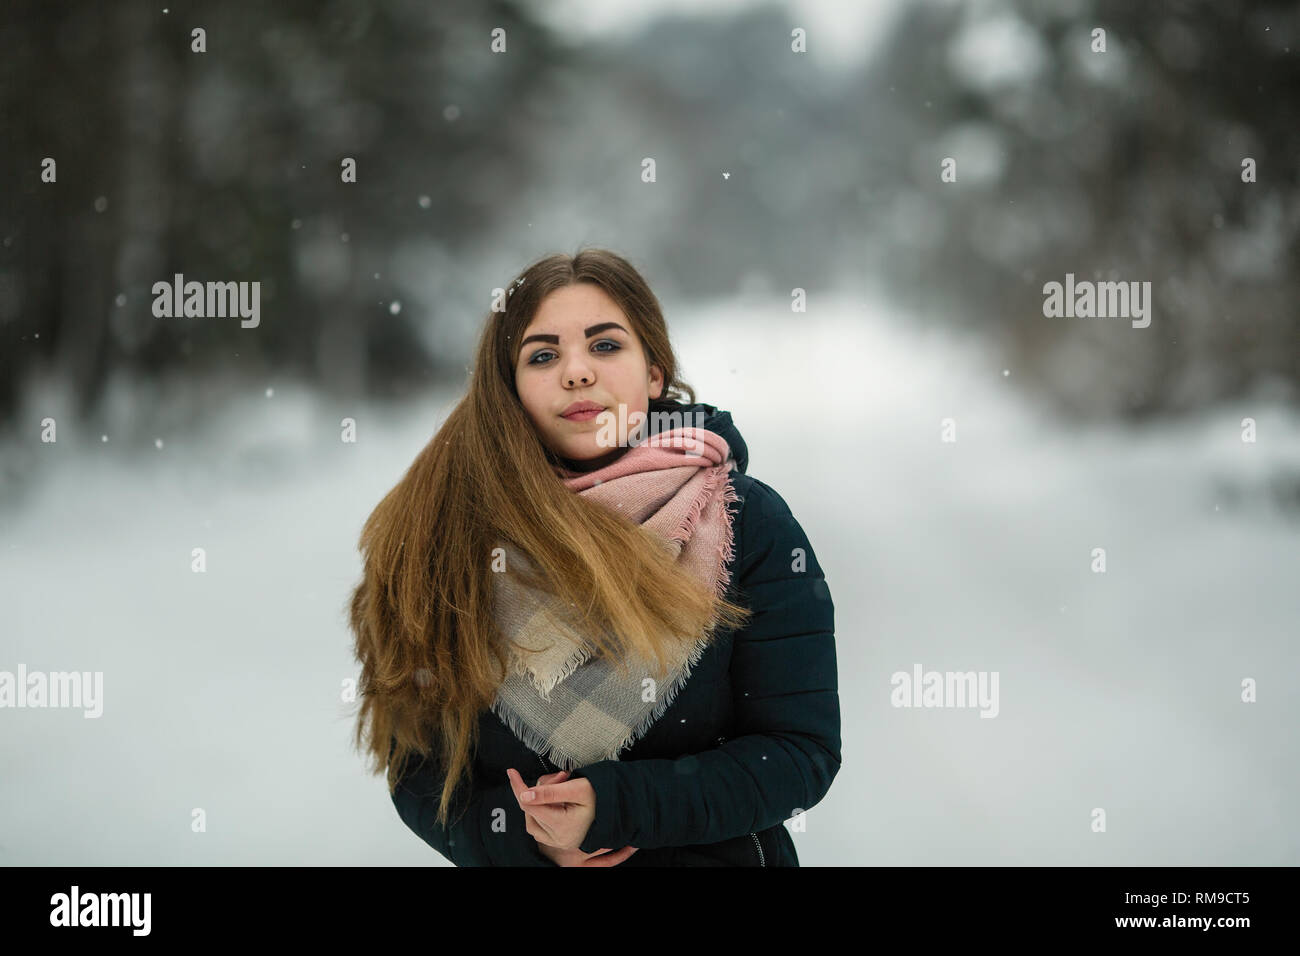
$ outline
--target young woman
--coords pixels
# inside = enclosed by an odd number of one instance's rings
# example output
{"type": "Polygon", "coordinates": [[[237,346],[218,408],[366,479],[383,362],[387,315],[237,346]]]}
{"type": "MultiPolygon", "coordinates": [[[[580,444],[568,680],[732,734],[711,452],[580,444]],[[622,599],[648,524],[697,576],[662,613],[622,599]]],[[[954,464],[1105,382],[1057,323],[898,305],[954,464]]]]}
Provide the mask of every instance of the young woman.
{"type": "Polygon", "coordinates": [[[746,473],[747,449],[728,412],[695,402],[694,390],[682,382],[658,301],[633,266],[607,250],[544,258],[524,270],[487,319],[467,395],[367,520],[360,539],[365,575],[350,599],[350,618],[362,671],[356,742],[385,771],[396,810],[408,827],[455,865],[799,865],[792,839],[783,822],[820,802],[839,769],[841,745],[832,599],[808,539],[780,494],[746,473]]]}

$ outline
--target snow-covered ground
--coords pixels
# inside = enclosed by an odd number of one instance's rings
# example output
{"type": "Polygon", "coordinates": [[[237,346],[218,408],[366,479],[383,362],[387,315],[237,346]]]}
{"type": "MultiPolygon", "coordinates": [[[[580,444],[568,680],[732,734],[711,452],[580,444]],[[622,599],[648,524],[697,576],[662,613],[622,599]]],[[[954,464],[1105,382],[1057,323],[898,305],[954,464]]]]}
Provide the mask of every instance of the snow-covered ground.
{"type": "MultiPolygon", "coordinates": [[[[1041,416],[1014,387],[1015,370],[982,348],[903,328],[885,305],[854,295],[795,316],[779,306],[728,303],[670,317],[675,345],[699,399],[730,409],[750,448],[750,472],[782,493],[812,540],[835,600],[844,747],[842,772],[795,838],[803,864],[1300,864],[1297,674],[1300,670],[1300,520],[1257,492],[1276,468],[1300,469],[1300,418],[1280,408],[1242,404],[1179,426],[1078,429],[1041,416]],[[923,670],[998,672],[999,712],[892,707],[891,674],[923,670]],[[1258,442],[1241,442],[1241,418],[1257,419],[1258,442]],[[1258,703],[1241,702],[1244,678],[1258,682],[1258,703]],[[942,419],[955,419],[956,442],[940,441],[942,419]],[[1106,549],[1106,573],[1093,573],[1093,548],[1106,549]],[[1092,831],[1094,807],[1105,810],[1105,832],[1092,831]]],[[[0,670],[103,671],[103,716],[86,720],[78,710],[0,709],[0,864],[442,864],[397,818],[380,776],[368,776],[350,745],[354,706],[339,699],[344,681],[357,675],[343,610],[360,570],[356,542],[364,517],[399,477],[460,394],[448,392],[395,413],[340,404],[272,382],[242,403],[227,403],[202,431],[126,446],[63,426],[39,489],[0,525],[0,572],[7,608],[0,634],[0,670]],[[343,417],[357,419],[358,443],[339,441],[343,417]],[[191,572],[192,548],[206,549],[207,573],[191,572]],[[191,831],[193,809],[206,811],[206,832],[191,831]]]]}

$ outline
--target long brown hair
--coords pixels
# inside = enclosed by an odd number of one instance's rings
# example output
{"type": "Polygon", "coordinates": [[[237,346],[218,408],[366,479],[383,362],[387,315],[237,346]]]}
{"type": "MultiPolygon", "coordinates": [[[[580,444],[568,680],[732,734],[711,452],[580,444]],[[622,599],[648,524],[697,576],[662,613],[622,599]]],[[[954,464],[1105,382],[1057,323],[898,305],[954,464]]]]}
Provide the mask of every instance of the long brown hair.
{"type": "Polygon", "coordinates": [[[607,249],[585,249],[572,256],[554,254],[530,264],[495,302],[481,335],[467,392],[401,479],[370,514],[359,537],[365,574],[350,598],[350,623],[361,668],[355,745],[370,755],[374,774],[387,769],[390,794],[412,754],[429,755],[434,745],[446,774],[437,819],[444,824],[462,774],[472,779],[479,716],[491,706],[508,664],[492,614],[492,550],[504,540],[521,550],[545,580],[547,591],[576,606],[596,656],[607,654],[624,674],[620,650],[658,661],[661,677],[668,648],[710,637],[715,629],[741,627],[750,612],[705,590],[648,531],[569,490],[553,469],[558,460],[542,442],[515,392],[515,367],[523,334],[547,294],[583,281],[598,286],[618,304],[638,336],[649,363],[664,371],[664,393],[651,408],[678,401],[695,402],[694,389],[677,379],[677,363],[659,303],[635,267],[607,249]],[[609,637],[623,635],[618,647],[609,637]]]}

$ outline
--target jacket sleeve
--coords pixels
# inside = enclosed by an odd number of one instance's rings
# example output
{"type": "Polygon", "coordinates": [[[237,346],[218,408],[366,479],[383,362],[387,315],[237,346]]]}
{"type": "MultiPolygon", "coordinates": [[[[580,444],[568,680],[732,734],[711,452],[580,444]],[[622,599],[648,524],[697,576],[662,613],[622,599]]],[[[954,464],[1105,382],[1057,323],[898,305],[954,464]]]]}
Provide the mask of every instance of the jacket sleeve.
{"type": "Polygon", "coordinates": [[[412,756],[392,795],[392,800],[403,822],[418,836],[456,866],[556,866],[554,862],[541,853],[533,836],[527,832],[525,819],[507,779],[497,786],[475,777],[472,787],[463,780],[458,788],[445,826],[437,823],[437,809],[445,776],[435,756],[423,758],[418,753],[412,756]]]}
{"type": "Polygon", "coordinates": [[[825,579],[808,539],[780,494],[754,479],[737,520],[739,556],[733,572],[741,601],[754,613],[747,628],[734,632],[730,672],[735,717],[733,738],[710,750],[674,759],[604,760],[574,771],[573,776],[589,779],[596,795],[595,819],[579,848],[585,852],[627,846],[646,848],[713,843],[769,828],[818,803],[828,791],[841,763],[840,718],[834,638],[834,607],[825,579]]]}

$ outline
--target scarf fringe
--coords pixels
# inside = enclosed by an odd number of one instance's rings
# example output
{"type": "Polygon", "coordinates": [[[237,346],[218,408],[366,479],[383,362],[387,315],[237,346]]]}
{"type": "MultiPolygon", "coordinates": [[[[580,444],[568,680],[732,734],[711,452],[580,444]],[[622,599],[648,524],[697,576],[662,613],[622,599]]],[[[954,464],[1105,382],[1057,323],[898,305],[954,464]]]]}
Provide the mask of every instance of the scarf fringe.
{"type": "Polygon", "coordinates": [[[579,647],[567,658],[554,678],[543,684],[528,667],[524,656],[512,647],[510,655],[514,672],[529,679],[538,692],[542,699],[549,700],[550,691],[582,666],[590,657],[590,649],[584,645],[579,647]]]}
{"type": "Polygon", "coordinates": [[[707,648],[707,642],[701,640],[692,651],[677,679],[672,682],[660,701],[633,731],[625,741],[604,759],[616,760],[618,752],[640,739],[671,705],[678,693],[686,684],[693,668],[699,661],[707,648]]]}
{"type": "MultiPolygon", "coordinates": [[[[529,749],[543,756],[563,770],[570,770],[589,765],[593,760],[572,755],[528,726],[498,698],[493,702],[492,710],[529,749]]],[[[657,721],[670,706],[680,690],[685,686],[693,669],[707,649],[707,642],[702,641],[697,644],[684,664],[681,672],[649,714],[638,724],[626,738],[605,754],[597,756],[596,760],[618,760],[618,754],[641,738],[657,721]]]]}
{"type": "Polygon", "coordinates": [[[716,594],[720,598],[725,596],[731,577],[729,566],[734,557],[734,513],[726,507],[728,503],[738,503],[740,499],[729,476],[734,462],[729,458],[726,467],[719,467],[710,475],[706,477],[704,490],[692,505],[683,522],[672,538],[687,541],[694,535],[695,527],[705,507],[713,497],[721,482],[722,491],[718,498],[718,504],[725,512],[723,539],[716,552],[720,558],[718,579],[715,583],[716,594]]]}
{"type": "Polygon", "coordinates": [[[532,729],[501,703],[500,698],[493,702],[492,709],[518,739],[529,749],[544,756],[562,769],[569,770],[576,769],[579,764],[573,757],[563,752],[558,745],[548,744],[546,738],[532,729]]]}

